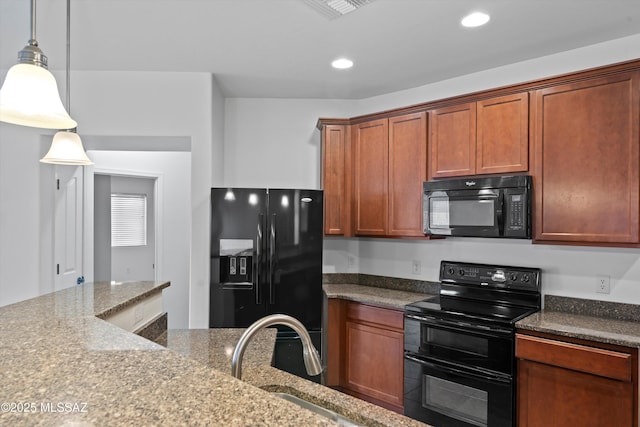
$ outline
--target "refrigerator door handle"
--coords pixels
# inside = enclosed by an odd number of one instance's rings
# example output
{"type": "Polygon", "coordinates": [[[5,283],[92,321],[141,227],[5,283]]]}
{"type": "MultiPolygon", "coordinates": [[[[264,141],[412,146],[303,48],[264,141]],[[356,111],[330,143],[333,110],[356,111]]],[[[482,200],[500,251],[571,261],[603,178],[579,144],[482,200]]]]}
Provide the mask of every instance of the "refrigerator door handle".
{"type": "Polygon", "coordinates": [[[256,304],[261,304],[260,282],[259,278],[262,253],[262,242],[263,236],[262,227],[264,219],[264,214],[259,214],[259,219],[257,227],[256,242],[256,257],[254,271],[255,273],[253,282],[255,290],[255,298],[256,304]]]}
{"type": "Polygon", "coordinates": [[[274,269],[274,265],[276,257],[276,214],[272,214],[271,222],[270,227],[270,242],[269,271],[269,304],[275,304],[275,298],[273,286],[274,269]]]}

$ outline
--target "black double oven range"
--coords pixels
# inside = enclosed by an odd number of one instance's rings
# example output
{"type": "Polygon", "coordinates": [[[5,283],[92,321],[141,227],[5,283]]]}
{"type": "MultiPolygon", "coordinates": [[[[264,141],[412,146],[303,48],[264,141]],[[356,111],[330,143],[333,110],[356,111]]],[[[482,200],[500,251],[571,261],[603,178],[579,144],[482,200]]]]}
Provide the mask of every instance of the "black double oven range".
{"type": "Polygon", "coordinates": [[[481,426],[498,427],[515,425],[515,322],[539,310],[541,302],[540,269],[442,261],[440,267],[440,292],[438,296],[407,305],[405,311],[404,407],[405,415],[438,427],[461,426],[481,426]]]}

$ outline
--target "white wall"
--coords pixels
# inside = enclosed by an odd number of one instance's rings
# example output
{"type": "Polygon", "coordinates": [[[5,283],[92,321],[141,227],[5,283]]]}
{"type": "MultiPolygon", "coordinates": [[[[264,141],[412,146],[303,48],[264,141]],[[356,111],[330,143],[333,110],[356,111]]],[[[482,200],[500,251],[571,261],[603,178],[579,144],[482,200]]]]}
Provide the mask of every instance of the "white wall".
{"type": "MultiPolygon", "coordinates": [[[[156,194],[159,211],[157,219],[158,241],[157,255],[158,259],[157,280],[171,280],[171,286],[163,291],[163,310],[169,313],[168,318],[170,328],[188,328],[189,310],[189,292],[190,282],[189,266],[190,238],[191,224],[190,193],[184,190],[190,187],[191,154],[187,152],[91,151],[87,153],[95,163],[96,172],[113,174],[112,189],[116,192],[118,176],[138,176],[150,179],[157,179],[156,194]]],[[[118,262],[117,251],[112,252],[114,267],[118,262]]],[[[118,280],[123,277],[116,277],[114,271],[112,279],[118,280]]],[[[100,260],[95,261],[96,266],[100,260]]]]}
{"type": "MultiPolygon", "coordinates": [[[[187,247],[164,261],[166,278],[173,281],[182,280],[170,274],[169,265],[186,261],[189,266],[189,274],[184,287],[174,283],[168,294],[173,294],[178,300],[187,302],[188,311],[184,312],[182,307],[176,314],[169,311],[170,328],[185,328],[198,323],[197,319],[206,319],[208,311],[204,312],[196,305],[200,300],[208,301],[209,190],[212,177],[212,151],[221,145],[221,141],[213,139],[212,131],[213,97],[217,90],[214,81],[208,73],[171,73],[89,72],[73,76],[72,95],[73,103],[78,112],[74,117],[80,124],[79,131],[94,135],[163,136],[188,136],[191,142],[191,155],[190,172],[181,191],[189,192],[191,216],[187,219],[188,232],[175,234],[174,238],[188,242],[187,247]]],[[[166,234],[164,239],[165,245],[175,245],[173,238],[166,234]]],[[[176,221],[186,221],[181,218],[176,221]]]]}
{"type": "Polygon", "coordinates": [[[254,99],[235,98],[225,100],[225,174],[224,185],[240,187],[301,188],[312,189],[320,188],[320,132],[315,128],[318,117],[348,117],[355,101],[308,99],[254,99]]]}
{"type": "Polygon", "coordinates": [[[446,260],[537,267],[543,270],[543,294],[561,295],[640,304],[640,249],[558,246],[534,244],[530,241],[463,238],[451,238],[429,241],[399,241],[379,239],[344,239],[333,238],[325,240],[324,272],[355,272],[421,280],[438,281],[439,261],[446,260]],[[611,295],[595,294],[596,277],[601,275],[609,276],[611,281],[611,295]],[[416,275],[412,273],[412,260],[420,261],[421,273],[416,275]],[[347,260],[348,255],[357,257],[357,265],[350,269],[347,260]]]}
{"type": "MultiPolygon", "coordinates": [[[[180,250],[176,257],[167,257],[165,270],[167,279],[175,282],[168,292],[184,307],[168,316],[172,327],[189,327],[189,296],[196,300],[208,300],[208,258],[209,190],[212,177],[212,149],[221,147],[222,141],[212,139],[212,100],[215,82],[207,73],[72,72],[73,117],[78,121],[80,135],[89,135],[95,138],[123,135],[134,137],[187,137],[191,142],[190,172],[186,172],[181,191],[187,197],[185,206],[190,213],[187,218],[177,218],[177,224],[186,224],[187,230],[175,236],[166,236],[165,241],[170,245],[178,245],[180,250]],[[187,263],[186,273],[170,274],[173,262],[187,263]]],[[[52,285],[44,272],[50,271],[52,260],[48,259],[51,211],[41,201],[46,181],[51,174],[51,167],[38,162],[47,146],[40,141],[49,141],[55,132],[0,123],[0,240],[0,306],[40,295],[52,291],[52,285]]],[[[146,161],[143,157],[137,166],[143,168],[146,161]]],[[[146,138],[152,150],[153,138],[146,138]]],[[[65,80],[56,74],[58,82],[65,80]]],[[[218,112],[222,102],[218,99],[218,112]]]]}
{"type": "Polygon", "coordinates": [[[0,304],[4,305],[26,299],[54,289],[50,279],[46,285],[41,283],[39,254],[41,226],[41,213],[39,203],[41,165],[38,161],[41,155],[40,134],[48,134],[53,138],[53,132],[0,123],[0,304]]]}
{"type": "Polygon", "coordinates": [[[192,216],[191,250],[190,254],[191,270],[189,302],[189,328],[209,328],[209,312],[210,226],[210,187],[224,185],[224,172],[226,168],[224,156],[225,150],[224,138],[225,102],[224,97],[214,77],[210,76],[210,101],[209,122],[211,133],[210,144],[197,150],[192,149],[192,193],[195,197],[192,201],[193,217],[192,216]],[[208,175],[205,180],[204,172],[208,168],[208,175]],[[207,153],[204,148],[208,149],[207,153]]]}
{"type": "Polygon", "coordinates": [[[94,175],[94,183],[93,230],[93,250],[94,262],[93,281],[111,281],[111,219],[110,211],[111,203],[110,197],[111,193],[111,175],[94,175]]]}
{"type": "Polygon", "coordinates": [[[357,109],[353,111],[354,115],[360,115],[402,107],[498,87],[506,86],[591,68],[640,58],[640,34],[544,57],[533,59],[455,78],[407,90],[360,100],[357,109]]]}

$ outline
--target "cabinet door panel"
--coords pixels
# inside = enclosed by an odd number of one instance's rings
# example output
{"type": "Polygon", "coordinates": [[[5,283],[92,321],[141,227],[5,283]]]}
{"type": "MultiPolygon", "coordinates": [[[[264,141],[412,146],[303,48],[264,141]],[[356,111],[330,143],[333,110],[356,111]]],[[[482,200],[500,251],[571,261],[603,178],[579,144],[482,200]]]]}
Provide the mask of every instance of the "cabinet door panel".
{"type": "Polygon", "coordinates": [[[356,126],[354,139],[355,147],[355,157],[354,161],[355,175],[355,235],[385,235],[387,227],[388,161],[388,119],[383,119],[360,124],[356,126]]]}
{"type": "Polygon", "coordinates": [[[403,333],[369,326],[353,322],[346,321],[346,386],[352,390],[397,406],[403,406],[403,333]]]}
{"type": "Polygon", "coordinates": [[[636,243],[639,236],[639,161],[640,73],[635,72],[553,87],[535,92],[536,121],[535,126],[535,240],[636,243]]]}
{"type": "Polygon", "coordinates": [[[476,174],[486,174],[520,172],[528,171],[528,155],[529,151],[528,136],[529,123],[528,110],[528,92],[489,99],[477,103],[477,149],[476,174]]]}
{"type": "Polygon", "coordinates": [[[423,236],[422,227],[422,186],[426,178],[427,161],[426,156],[426,113],[417,113],[389,119],[389,211],[388,234],[400,236],[423,236]]]}
{"type": "Polygon", "coordinates": [[[323,129],[322,187],[324,191],[324,234],[329,235],[344,235],[348,234],[347,230],[348,214],[347,183],[347,176],[350,171],[347,153],[348,149],[347,126],[339,125],[326,125],[323,129]]]}
{"type": "Polygon", "coordinates": [[[523,427],[573,426],[633,426],[638,424],[633,421],[633,384],[578,372],[549,365],[518,359],[518,426],[523,427]]]}
{"type": "Polygon", "coordinates": [[[470,103],[437,109],[429,112],[429,130],[430,138],[429,142],[430,170],[429,174],[430,178],[471,175],[475,174],[476,142],[476,103],[470,103]]]}

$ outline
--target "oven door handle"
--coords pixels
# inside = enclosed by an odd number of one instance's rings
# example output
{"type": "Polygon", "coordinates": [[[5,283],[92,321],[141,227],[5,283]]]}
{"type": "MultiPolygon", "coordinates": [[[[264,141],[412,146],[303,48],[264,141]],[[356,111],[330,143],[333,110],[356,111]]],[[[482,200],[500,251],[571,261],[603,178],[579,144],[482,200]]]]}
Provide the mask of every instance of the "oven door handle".
{"type": "Polygon", "coordinates": [[[470,377],[486,381],[495,381],[503,383],[509,383],[512,381],[512,377],[507,375],[503,376],[486,372],[481,372],[476,369],[472,370],[468,369],[459,369],[448,366],[445,366],[441,364],[437,364],[409,354],[405,354],[405,359],[436,370],[455,375],[470,377]]]}
{"type": "Polygon", "coordinates": [[[485,334],[490,333],[511,336],[513,331],[511,329],[492,326],[479,325],[468,322],[444,320],[429,316],[415,316],[410,314],[406,314],[405,317],[427,325],[438,326],[463,332],[471,332],[485,334]]]}

